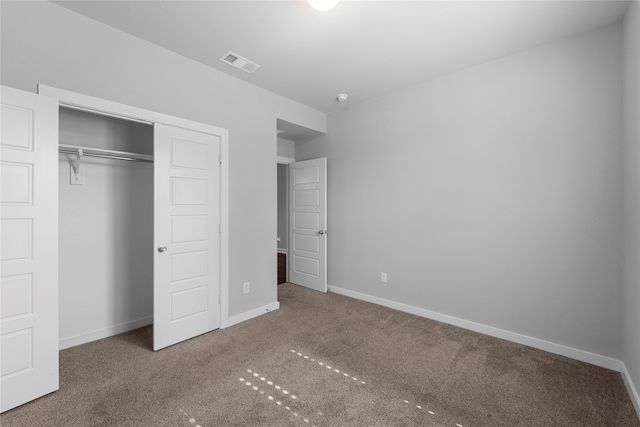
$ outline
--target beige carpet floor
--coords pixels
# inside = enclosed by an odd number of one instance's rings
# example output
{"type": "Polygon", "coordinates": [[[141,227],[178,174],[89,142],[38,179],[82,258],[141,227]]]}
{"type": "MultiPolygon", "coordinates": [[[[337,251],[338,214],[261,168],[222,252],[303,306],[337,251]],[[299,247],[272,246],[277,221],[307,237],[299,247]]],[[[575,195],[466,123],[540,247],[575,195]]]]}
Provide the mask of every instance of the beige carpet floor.
{"type": "Polygon", "coordinates": [[[280,309],[255,319],[198,337],[155,353],[151,349],[152,329],[148,327],[61,351],[61,390],[0,415],[1,427],[28,426],[441,426],[453,427],[508,426],[617,426],[640,427],[640,423],[619,373],[545,352],[335,294],[322,294],[291,284],[278,286],[280,309]]]}

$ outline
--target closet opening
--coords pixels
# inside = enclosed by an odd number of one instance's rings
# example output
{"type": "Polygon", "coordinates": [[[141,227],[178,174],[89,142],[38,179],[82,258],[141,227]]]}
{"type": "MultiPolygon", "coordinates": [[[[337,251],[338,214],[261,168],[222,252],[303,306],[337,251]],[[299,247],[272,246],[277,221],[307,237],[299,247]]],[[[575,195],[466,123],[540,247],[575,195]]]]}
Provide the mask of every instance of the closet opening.
{"type": "MultiPolygon", "coordinates": [[[[59,114],[59,335],[60,350],[66,348],[125,332],[153,323],[154,172],[153,168],[154,126],[149,123],[128,120],[64,107],[60,107],[59,114]]],[[[150,334],[141,334],[149,337],[148,341],[140,344],[152,349],[150,334]]]]}

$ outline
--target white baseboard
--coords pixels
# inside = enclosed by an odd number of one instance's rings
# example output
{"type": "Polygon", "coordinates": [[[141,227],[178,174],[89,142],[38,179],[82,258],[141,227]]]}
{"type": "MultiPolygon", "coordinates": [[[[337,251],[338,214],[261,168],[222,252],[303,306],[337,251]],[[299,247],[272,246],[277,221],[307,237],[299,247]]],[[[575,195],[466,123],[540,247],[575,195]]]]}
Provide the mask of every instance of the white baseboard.
{"type": "Polygon", "coordinates": [[[398,310],[463,328],[528,346],[588,363],[616,371],[621,372],[622,362],[616,359],[569,347],[520,334],[480,324],[451,316],[404,304],[330,285],[329,291],[398,310]]]}
{"type": "Polygon", "coordinates": [[[245,321],[259,316],[275,310],[279,309],[280,305],[278,301],[240,314],[226,318],[228,319],[223,319],[222,323],[221,328],[226,328],[245,321]]]}
{"type": "Polygon", "coordinates": [[[631,378],[624,362],[619,360],[585,351],[546,341],[516,333],[484,325],[401,303],[329,285],[329,291],[354,298],[423,317],[460,327],[466,329],[514,342],[602,367],[620,372],[631,400],[640,419],[640,395],[631,378]]]}
{"type": "MultiPolygon", "coordinates": [[[[115,325],[102,329],[86,333],[71,337],[65,338],[59,340],[59,350],[61,350],[90,342],[100,339],[105,338],[149,325],[153,323],[153,316],[147,317],[115,325]]],[[[230,317],[221,321],[221,328],[225,328],[275,310],[279,309],[279,302],[275,302],[235,316],[230,317]]]]}
{"type": "Polygon", "coordinates": [[[634,404],[635,409],[638,416],[640,419],[640,395],[632,380],[628,371],[625,364],[621,361],[621,369],[620,371],[624,381],[626,387],[633,404],[634,404]]]}
{"type": "Polygon", "coordinates": [[[98,330],[59,340],[59,350],[61,350],[83,344],[122,333],[152,324],[153,322],[153,316],[149,316],[131,321],[122,323],[98,330]]]}

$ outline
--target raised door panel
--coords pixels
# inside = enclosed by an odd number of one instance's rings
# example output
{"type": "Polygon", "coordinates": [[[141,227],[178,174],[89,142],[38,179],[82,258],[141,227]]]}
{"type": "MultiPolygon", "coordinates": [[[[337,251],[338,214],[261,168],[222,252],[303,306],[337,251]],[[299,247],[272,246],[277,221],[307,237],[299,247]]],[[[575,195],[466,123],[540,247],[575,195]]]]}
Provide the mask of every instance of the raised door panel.
{"type": "Polygon", "coordinates": [[[319,230],[320,228],[320,217],[319,213],[295,212],[293,219],[293,226],[298,229],[319,230]]]}
{"type": "Polygon", "coordinates": [[[20,275],[4,277],[0,278],[0,319],[5,320],[25,316],[29,316],[33,314],[33,274],[28,273],[20,275]]]}
{"type": "Polygon", "coordinates": [[[309,276],[312,278],[318,278],[320,274],[320,266],[319,261],[320,260],[298,255],[294,255],[294,261],[293,266],[295,273],[309,276]]]}
{"type": "Polygon", "coordinates": [[[25,163],[3,162],[0,162],[0,202],[4,205],[19,205],[28,206],[32,205],[33,185],[33,164],[25,163]]]}
{"type": "Polygon", "coordinates": [[[34,223],[33,218],[25,218],[23,219],[15,218],[0,220],[0,260],[7,263],[11,262],[15,263],[21,261],[33,261],[33,227],[34,223]]]}
{"type": "Polygon", "coordinates": [[[206,242],[209,236],[208,223],[208,217],[205,215],[175,215],[171,217],[171,243],[185,243],[206,242]]]}
{"type": "Polygon", "coordinates": [[[4,104],[3,102],[1,109],[2,122],[9,125],[2,126],[2,147],[23,150],[33,152],[33,137],[34,131],[33,127],[34,115],[34,110],[28,107],[24,108],[14,104],[4,104]]]}

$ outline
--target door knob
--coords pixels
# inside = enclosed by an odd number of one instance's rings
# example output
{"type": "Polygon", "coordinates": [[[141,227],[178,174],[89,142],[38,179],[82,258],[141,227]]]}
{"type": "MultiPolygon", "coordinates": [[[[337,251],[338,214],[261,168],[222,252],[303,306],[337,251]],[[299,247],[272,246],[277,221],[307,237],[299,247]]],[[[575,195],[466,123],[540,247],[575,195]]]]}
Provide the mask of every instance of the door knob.
{"type": "Polygon", "coordinates": [[[326,234],[326,230],[319,230],[318,233],[320,235],[324,235],[326,234]]]}
{"type": "Polygon", "coordinates": [[[158,252],[163,252],[167,251],[167,247],[165,245],[161,245],[157,248],[158,252]]]}

